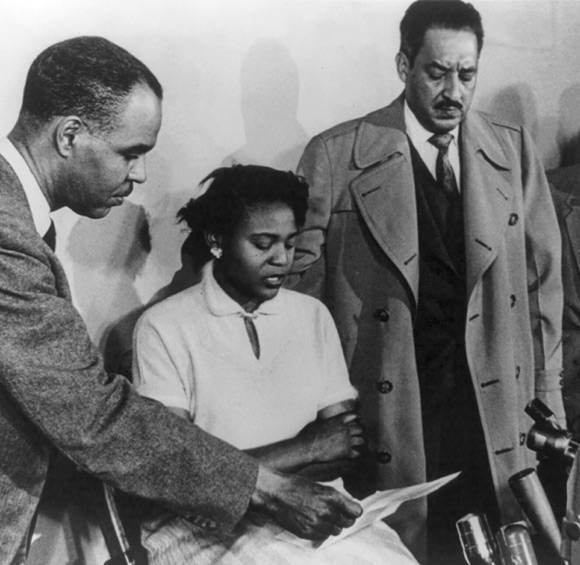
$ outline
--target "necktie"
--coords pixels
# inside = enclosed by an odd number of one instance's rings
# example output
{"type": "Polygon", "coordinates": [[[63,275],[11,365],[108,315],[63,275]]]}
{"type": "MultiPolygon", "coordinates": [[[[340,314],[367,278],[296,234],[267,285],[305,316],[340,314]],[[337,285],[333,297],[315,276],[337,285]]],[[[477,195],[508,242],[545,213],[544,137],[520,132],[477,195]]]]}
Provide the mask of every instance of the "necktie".
{"type": "Polygon", "coordinates": [[[260,357],[260,347],[258,335],[255,325],[253,321],[257,316],[257,314],[253,313],[242,312],[241,314],[245,325],[246,331],[250,341],[254,355],[258,360],[260,357]]]}
{"type": "Polygon", "coordinates": [[[438,184],[448,196],[454,195],[458,194],[458,188],[454,172],[448,156],[449,146],[454,136],[446,132],[442,134],[435,134],[427,140],[439,150],[436,162],[436,179],[438,184]]]}
{"type": "Polygon", "coordinates": [[[446,196],[447,203],[443,228],[443,234],[448,253],[458,272],[463,276],[465,271],[465,253],[462,199],[458,187],[453,169],[448,156],[449,145],[454,138],[450,133],[434,134],[428,141],[439,150],[436,163],[437,184],[446,196]]]}
{"type": "Polygon", "coordinates": [[[47,245],[49,245],[53,252],[55,250],[56,240],[56,233],[54,223],[51,219],[49,230],[48,228],[48,230],[43,237],[43,239],[47,245]]]}

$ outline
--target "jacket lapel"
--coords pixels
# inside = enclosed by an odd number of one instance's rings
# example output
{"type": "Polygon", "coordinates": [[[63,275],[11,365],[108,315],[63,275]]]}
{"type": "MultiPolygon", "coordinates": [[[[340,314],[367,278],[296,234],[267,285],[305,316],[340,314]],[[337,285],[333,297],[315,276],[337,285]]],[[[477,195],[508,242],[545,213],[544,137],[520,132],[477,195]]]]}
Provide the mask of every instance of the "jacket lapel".
{"type": "Polygon", "coordinates": [[[501,139],[495,136],[490,126],[484,122],[475,113],[466,118],[461,128],[460,151],[462,177],[461,188],[463,196],[467,279],[467,296],[469,297],[476,283],[496,257],[507,226],[513,193],[510,182],[510,165],[502,147],[501,139]]]}
{"type": "MultiPolygon", "coordinates": [[[[0,176],[5,176],[5,182],[0,183],[2,191],[1,197],[5,212],[9,214],[13,218],[20,218],[22,233],[19,229],[15,237],[25,237],[27,242],[37,240],[39,243],[42,239],[36,229],[28,201],[24,189],[20,180],[11,166],[1,154],[0,157],[0,176]],[[26,232],[25,236],[21,234],[26,232]]],[[[65,298],[70,301],[72,296],[66,275],[64,269],[56,255],[52,252],[46,254],[47,258],[51,265],[55,280],[58,296],[65,298]]],[[[46,251],[47,246],[43,244],[42,249],[46,251]]]]}
{"type": "Polygon", "coordinates": [[[350,189],[362,217],[377,243],[405,278],[413,296],[417,302],[419,269],[418,258],[417,216],[413,174],[410,153],[403,120],[402,101],[398,99],[388,107],[368,115],[360,126],[354,148],[354,165],[364,171],[352,181],[350,189]]]}
{"type": "MultiPolygon", "coordinates": [[[[417,301],[419,269],[416,201],[411,156],[404,124],[402,97],[389,106],[367,116],[360,125],[354,147],[354,165],[364,172],[352,181],[350,189],[362,217],[377,243],[405,278],[413,295],[417,301]]],[[[510,182],[511,169],[500,138],[496,136],[490,126],[473,112],[466,118],[461,128],[460,151],[462,166],[461,188],[463,197],[466,246],[467,290],[469,297],[476,283],[496,257],[507,225],[513,194],[510,182]]]]}
{"type": "Polygon", "coordinates": [[[580,199],[569,193],[566,198],[565,203],[565,208],[562,213],[566,229],[568,231],[569,239],[573,252],[574,260],[578,269],[580,270],[580,199]]]}

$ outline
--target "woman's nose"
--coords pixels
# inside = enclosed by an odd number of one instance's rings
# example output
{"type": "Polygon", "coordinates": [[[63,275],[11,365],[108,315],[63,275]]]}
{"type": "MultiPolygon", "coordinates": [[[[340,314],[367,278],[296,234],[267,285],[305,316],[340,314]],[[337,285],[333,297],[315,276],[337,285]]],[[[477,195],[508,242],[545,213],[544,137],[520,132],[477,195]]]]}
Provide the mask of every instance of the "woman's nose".
{"type": "Polygon", "coordinates": [[[275,264],[280,265],[285,265],[292,261],[293,252],[293,248],[288,249],[285,245],[281,244],[281,245],[275,247],[274,253],[272,259],[275,264]]]}

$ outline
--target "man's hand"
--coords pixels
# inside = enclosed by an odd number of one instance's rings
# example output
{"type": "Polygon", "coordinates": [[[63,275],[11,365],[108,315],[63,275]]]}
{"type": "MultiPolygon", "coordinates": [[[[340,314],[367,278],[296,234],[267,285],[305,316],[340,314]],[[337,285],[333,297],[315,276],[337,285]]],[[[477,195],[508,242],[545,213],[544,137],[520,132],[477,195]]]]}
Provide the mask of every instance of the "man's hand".
{"type": "Polygon", "coordinates": [[[256,487],[251,500],[252,507],[273,517],[276,522],[299,537],[314,540],[323,540],[332,535],[338,535],[343,528],[351,526],[362,513],[361,506],[332,488],[311,482],[301,477],[282,474],[260,465],[256,487]]]}
{"type": "Polygon", "coordinates": [[[318,419],[305,426],[298,435],[308,446],[310,458],[313,463],[321,463],[346,459],[353,459],[360,456],[360,450],[365,442],[361,425],[356,412],[349,411],[326,419],[318,419]]]}

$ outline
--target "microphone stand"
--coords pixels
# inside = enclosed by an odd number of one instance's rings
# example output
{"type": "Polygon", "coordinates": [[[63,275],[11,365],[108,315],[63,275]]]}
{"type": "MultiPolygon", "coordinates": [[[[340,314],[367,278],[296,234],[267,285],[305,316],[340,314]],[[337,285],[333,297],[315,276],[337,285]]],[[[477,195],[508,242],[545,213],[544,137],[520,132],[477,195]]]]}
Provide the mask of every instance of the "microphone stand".
{"type": "MultiPolygon", "coordinates": [[[[564,477],[571,466],[571,472],[567,482],[567,496],[566,513],[562,521],[562,530],[560,536],[551,508],[545,506],[545,501],[533,495],[526,498],[527,501],[533,500],[532,516],[528,514],[524,503],[520,502],[530,521],[547,544],[549,548],[560,556],[564,562],[570,565],[580,565],[580,472],[577,454],[580,446],[573,438],[571,434],[560,426],[553,414],[540,400],[534,399],[525,408],[526,413],[534,420],[534,424],[528,433],[526,443],[527,447],[538,453],[539,459],[544,460],[550,459],[561,466],[564,477]]],[[[514,478],[523,473],[519,473],[510,478],[510,487],[514,478]]]]}

